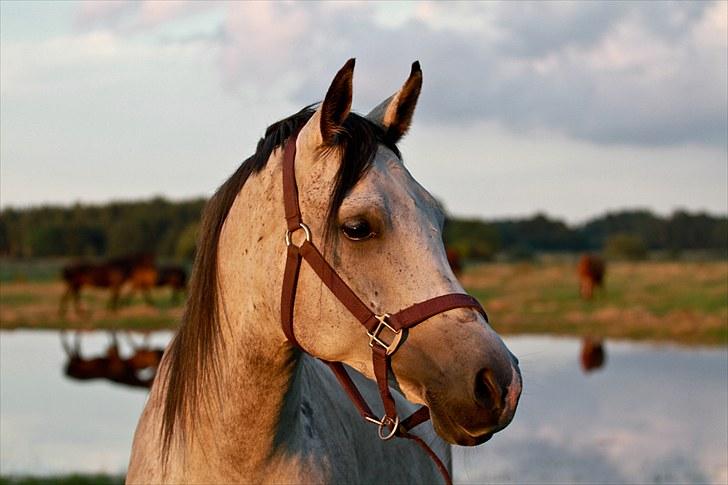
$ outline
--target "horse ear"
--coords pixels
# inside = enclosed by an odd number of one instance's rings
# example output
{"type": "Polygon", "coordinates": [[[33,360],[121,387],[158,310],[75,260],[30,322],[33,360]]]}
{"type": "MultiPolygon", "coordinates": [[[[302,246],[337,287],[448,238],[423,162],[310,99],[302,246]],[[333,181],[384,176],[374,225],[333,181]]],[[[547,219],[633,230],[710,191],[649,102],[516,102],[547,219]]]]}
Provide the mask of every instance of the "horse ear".
{"type": "Polygon", "coordinates": [[[327,145],[334,144],[336,136],[342,130],[342,125],[346,119],[350,111],[352,102],[352,86],[353,72],[355,64],[355,59],[351,58],[346,63],[337,73],[332,82],[328,90],[320,110],[320,129],[323,143],[327,145]]]}
{"type": "Polygon", "coordinates": [[[412,65],[410,75],[400,90],[389,98],[384,101],[371,111],[367,116],[368,119],[379,125],[385,130],[387,138],[395,143],[406,133],[410,126],[422,85],[422,73],[419,61],[415,61],[412,65]]]}

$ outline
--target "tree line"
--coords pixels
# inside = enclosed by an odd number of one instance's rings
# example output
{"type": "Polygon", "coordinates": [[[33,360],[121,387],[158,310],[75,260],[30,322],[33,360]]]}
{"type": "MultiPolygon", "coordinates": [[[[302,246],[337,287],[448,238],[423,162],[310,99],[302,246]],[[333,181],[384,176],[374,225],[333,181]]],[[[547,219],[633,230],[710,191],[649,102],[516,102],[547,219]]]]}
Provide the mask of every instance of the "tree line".
{"type": "MultiPolygon", "coordinates": [[[[130,202],[113,202],[99,205],[47,206],[20,209],[7,207],[0,212],[0,255],[7,257],[108,257],[144,251],[152,252],[161,257],[188,260],[193,256],[197,231],[205,200],[201,198],[182,201],[170,201],[162,198],[130,202]]],[[[665,218],[646,210],[625,210],[596,217],[581,225],[568,225],[564,221],[541,214],[519,219],[486,220],[451,217],[446,223],[444,236],[447,244],[469,259],[489,259],[499,254],[506,254],[516,258],[539,252],[566,252],[599,251],[614,246],[646,251],[662,250],[676,253],[692,250],[708,250],[728,257],[728,217],[678,211],[665,218]]]]}

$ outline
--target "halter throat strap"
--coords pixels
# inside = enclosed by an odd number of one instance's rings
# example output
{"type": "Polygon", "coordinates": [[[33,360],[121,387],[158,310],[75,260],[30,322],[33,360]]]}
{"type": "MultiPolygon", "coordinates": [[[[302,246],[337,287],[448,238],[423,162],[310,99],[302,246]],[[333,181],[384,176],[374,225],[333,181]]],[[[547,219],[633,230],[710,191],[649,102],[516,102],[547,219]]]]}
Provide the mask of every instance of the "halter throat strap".
{"type": "Polygon", "coordinates": [[[452,484],[448,470],[431,448],[419,437],[410,433],[411,429],[430,419],[428,408],[424,406],[401,422],[397,413],[395,401],[389,389],[388,378],[391,371],[391,358],[402,342],[405,334],[409,329],[436,315],[457,308],[470,308],[476,310],[487,320],[487,315],[478,301],[470,295],[457,293],[442,295],[410,306],[395,313],[378,315],[371,311],[325,259],[312,240],[312,233],[301,216],[295,170],[296,143],[298,132],[294,132],[285,143],[282,168],[284,205],[287,228],[285,239],[287,250],[281,297],[281,324],[287,339],[295,346],[306,352],[297,340],[293,330],[293,323],[296,293],[301,264],[303,259],[331,292],[365,328],[372,351],[373,368],[385,414],[380,418],[375,415],[350,377],[341,362],[323,361],[331,370],[364,419],[377,425],[379,437],[385,441],[395,436],[413,440],[424,450],[433,461],[447,484],[452,484]],[[292,234],[299,231],[304,231],[305,239],[299,246],[293,243],[292,234]]]}

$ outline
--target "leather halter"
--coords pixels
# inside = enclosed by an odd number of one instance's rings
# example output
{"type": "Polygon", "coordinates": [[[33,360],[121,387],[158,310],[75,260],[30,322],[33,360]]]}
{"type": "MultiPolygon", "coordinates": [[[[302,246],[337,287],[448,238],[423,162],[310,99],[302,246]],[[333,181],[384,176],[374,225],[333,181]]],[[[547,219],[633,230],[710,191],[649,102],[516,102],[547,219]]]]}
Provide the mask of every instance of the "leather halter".
{"type": "Polygon", "coordinates": [[[425,405],[401,422],[397,413],[395,402],[388,385],[388,376],[391,370],[391,357],[397,350],[407,330],[438,314],[457,308],[473,308],[487,320],[487,315],[478,301],[470,295],[456,293],[443,295],[418,303],[392,314],[377,315],[370,310],[328,263],[313,243],[310,228],[303,222],[298,201],[298,190],[295,176],[296,132],[286,140],[283,159],[283,190],[285,214],[287,225],[285,240],[287,247],[287,256],[283,280],[281,299],[281,319],[283,331],[290,342],[305,352],[295,337],[293,330],[293,316],[298,278],[303,258],[333,294],[366,329],[372,351],[373,368],[385,413],[380,419],[373,413],[341,362],[323,361],[333,372],[337,379],[364,419],[378,425],[378,435],[384,441],[396,436],[414,440],[432,459],[447,484],[452,483],[446,467],[430,447],[419,437],[408,432],[414,427],[430,419],[429,410],[425,405]],[[300,246],[296,246],[291,239],[292,233],[303,230],[306,238],[300,246]],[[390,336],[384,337],[385,332],[390,336]]]}

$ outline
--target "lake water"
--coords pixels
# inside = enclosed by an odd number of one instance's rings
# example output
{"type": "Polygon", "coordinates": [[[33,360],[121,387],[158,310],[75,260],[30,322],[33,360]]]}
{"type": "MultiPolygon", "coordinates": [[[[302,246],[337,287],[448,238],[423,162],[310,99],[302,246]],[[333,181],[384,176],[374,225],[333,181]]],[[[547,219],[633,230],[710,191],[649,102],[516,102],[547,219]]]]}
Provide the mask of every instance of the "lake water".
{"type": "MultiPolygon", "coordinates": [[[[602,369],[585,375],[579,365],[579,340],[542,337],[507,337],[507,344],[521,360],[525,390],[515,419],[507,429],[479,448],[455,448],[455,481],[463,483],[728,483],[728,349],[701,349],[614,342],[606,343],[607,363],[602,369]]],[[[55,474],[73,472],[125,473],[133,431],[146,397],[146,391],[102,381],[73,381],[63,375],[64,356],[58,332],[18,331],[0,333],[0,470],[2,474],[55,474]]],[[[83,353],[100,354],[109,342],[108,335],[94,331],[83,336],[83,353]]],[[[159,332],[151,337],[154,344],[163,345],[171,335],[159,332]]]]}

